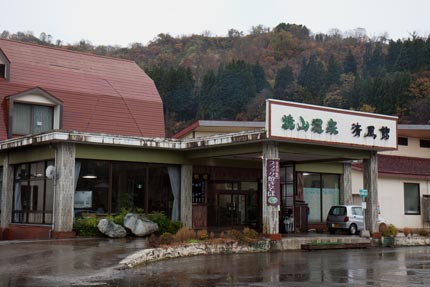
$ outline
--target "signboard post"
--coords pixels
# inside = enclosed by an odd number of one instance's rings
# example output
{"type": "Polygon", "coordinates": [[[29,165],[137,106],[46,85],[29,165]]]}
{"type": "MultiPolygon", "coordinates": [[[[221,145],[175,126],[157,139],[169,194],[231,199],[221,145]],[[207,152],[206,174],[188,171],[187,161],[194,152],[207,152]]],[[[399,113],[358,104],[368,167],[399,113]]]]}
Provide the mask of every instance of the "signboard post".
{"type": "Polygon", "coordinates": [[[271,159],[266,159],[267,163],[266,165],[267,169],[266,173],[267,179],[267,184],[266,188],[267,192],[266,196],[267,200],[267,205],[274,206],[279,206],[280,204],[280,185],[279,164],[279,160],[271,159]]]}
{"type": "Polygon", "coordinates": [[[362,202],[363,218],[363,229],[366,230],[365,219],[365,211],[367,207],[367,205],[365,199],[368,195],[368,190],[364,189],[360,189],[359,192],[361,199],[362,197],[362,202]]]}

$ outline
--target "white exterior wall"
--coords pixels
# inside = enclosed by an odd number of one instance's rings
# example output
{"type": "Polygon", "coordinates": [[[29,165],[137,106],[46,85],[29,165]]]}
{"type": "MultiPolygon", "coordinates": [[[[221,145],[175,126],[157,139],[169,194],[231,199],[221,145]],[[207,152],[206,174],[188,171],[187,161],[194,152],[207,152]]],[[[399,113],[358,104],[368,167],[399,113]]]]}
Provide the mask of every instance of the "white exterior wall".
{"type": "MultiPolygon", "coordinates": [[[[387,224],[392,224],[399,228],[409,227],[410,228],[430,228],[430,224],[427,223],[423,224],[423,214],[424,212],[422,202],[420,202],[421,210],[421,215],[405,215],[404,208],[404,183],[420,183],[420,199],[422,199],[423,194],[430,194],[430,181],[419,179],[378,177],[378,199],[381,215],[387,224]]],[[[358,190],[363,187],[363,177],[362,172],[353,169],[352,176],[352,190],[354,199],[354,203],[358,203],[358,190]]]]}
{"type": "Polygon", "coordinates": [[[380,154],[387,155],[403,156],[408,157],[425,158],[429,158],[430,160],[430,148],[424,148],[420,147],[420,139],[418,138],[410,138],[409,136],[408,141],[408,146],[406,146],[398,145],[398,150],[394,151],[380,152],[380,154]]]}

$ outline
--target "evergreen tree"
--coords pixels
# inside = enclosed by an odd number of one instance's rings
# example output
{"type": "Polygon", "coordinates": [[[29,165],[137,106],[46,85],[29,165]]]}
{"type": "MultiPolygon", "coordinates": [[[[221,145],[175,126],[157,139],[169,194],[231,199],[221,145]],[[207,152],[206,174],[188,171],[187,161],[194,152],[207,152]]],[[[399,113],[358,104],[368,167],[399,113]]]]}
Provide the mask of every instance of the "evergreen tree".
{"type": "Polygon", "coordinates": [[[274,93],[276,98],[278,99],[289,100],[290,88],[294,81],[294,75],[292,69],[289,65],[286,65],[286,66],[279,70],[278,71],[276,75],[274,87],[274,93]]]}
{"type": "Polygon", "coordinates": [[[267,82],[264,70],[262,66],[257,62],[257,63],[252,66],[252,72],[255,80],[256,92],[259,93],[267,86],[267,82]]]}
{"type": "Polygon", "coordinates": [[[299,76],[298,83],[302,86],[309,92],[311,96],[310,103],[317,104],[322,104],[326,88],[325,85],[325,81],[326,73],[323,64],[317,59],[316,55],[312,55],[309,59],[309,63],[308,61],[307,65],[305,60],[302,64],[302,69],[299,76]]]}
{"type": "Polygon", "coordinates": [[[204,76],[199,94],[198,109],[197,117],[200,119],[214,119],[214,105],[213,107],[214,102],[213,97],[214,97],[216,84],[217,79],[215,73],[210,69],[204,76]]]}
{"type": "Polygon", "coordinates": [[[389,72],[393,72],[394,70],[395,72],[397,59],[399,58],[400,52],[402,48],[402,44],[401,40],[397,40],[397,41],[390,40],[388,45],[388,49],[385,61],[388,73],[389,72]]]}
{"type": "Polygon", "coordinates": [[[332,55],[331,55],[328,62],[327,71],[326,85],[329,86],[333,84],[337,85],[340,81],[341,69],[334,56],[332,55]]]}
{"type": "Polygon", "coordinates": [[[350,49],[343,63],[343,72],[346,73],[351,73],[355,75],[356,75],[357,71],[357,63],[355,58],[350,49]]]}

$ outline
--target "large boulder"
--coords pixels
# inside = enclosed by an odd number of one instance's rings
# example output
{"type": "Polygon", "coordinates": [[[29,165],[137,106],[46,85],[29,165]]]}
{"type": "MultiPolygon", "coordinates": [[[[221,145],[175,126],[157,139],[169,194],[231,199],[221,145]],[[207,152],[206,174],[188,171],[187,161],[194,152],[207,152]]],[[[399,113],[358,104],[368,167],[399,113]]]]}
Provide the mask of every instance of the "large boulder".
{"type": "Polygon", "coordinates": [[[105,219],[101,219],[98,224],[97,226],[100,232],[111,238],[121,238],[126,236],[127,234],[125,228],[120,225],[116,224],[113,222],[109,220],[105,219]]]}
{"type": "Polygon", "coordinates": [[[146,218],[146,217],[135,214],[129,213],[124,218],[124,224],[125,228],[129,229],[134,235],[141,237],[150,235],[150,234],[155,232],[159,229],[157,224],[153,222],[146,218]]]}

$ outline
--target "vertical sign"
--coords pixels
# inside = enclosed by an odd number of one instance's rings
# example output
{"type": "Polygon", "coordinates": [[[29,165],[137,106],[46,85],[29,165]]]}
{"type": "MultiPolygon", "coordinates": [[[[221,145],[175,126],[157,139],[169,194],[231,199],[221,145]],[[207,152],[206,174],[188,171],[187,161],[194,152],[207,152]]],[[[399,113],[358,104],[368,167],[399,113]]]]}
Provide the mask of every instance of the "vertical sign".
{"type": "Polygon", "coordinates": [[[267,199],[267,205],[277,206],[280,205],[280,185],[279,164],[279,160],[270,159],[266,159],[266,173],[267,181],[266,185],[267,199]]]}

